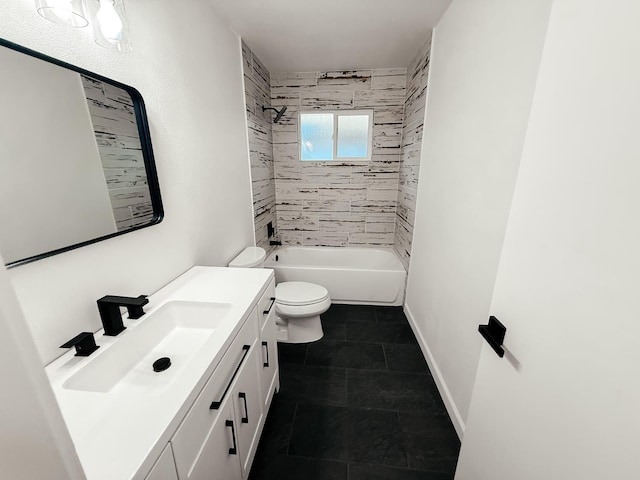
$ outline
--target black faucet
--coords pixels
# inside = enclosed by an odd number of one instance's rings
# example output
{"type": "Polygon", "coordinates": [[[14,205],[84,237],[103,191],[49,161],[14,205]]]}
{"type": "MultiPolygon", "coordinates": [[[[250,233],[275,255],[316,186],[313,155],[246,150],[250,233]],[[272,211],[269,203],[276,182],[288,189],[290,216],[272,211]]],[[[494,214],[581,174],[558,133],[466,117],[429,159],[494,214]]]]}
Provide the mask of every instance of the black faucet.
{"type": "Polygon", "coordinates": [[[130,319],[137,319],[145,314],[143,307],[149,302],[145,294],[136,297],[113,296],[109,295],[101,298],[97,301],[98,308],[104,329],[104,335],[111,336],[115,336],[122,332],[126,328],[123,323],[120,308],[122,306],[128,307],[127,308],[130,319]]]}
{"type": "Polygon", "coordinates": [[[101,347],[96,345],[94,335],[92,332],[82,332],[75,337],[64,344],[59,348],[70,348],[75,346],[76,350],[76,356],[89,356],[96,350],[101,347]]]}

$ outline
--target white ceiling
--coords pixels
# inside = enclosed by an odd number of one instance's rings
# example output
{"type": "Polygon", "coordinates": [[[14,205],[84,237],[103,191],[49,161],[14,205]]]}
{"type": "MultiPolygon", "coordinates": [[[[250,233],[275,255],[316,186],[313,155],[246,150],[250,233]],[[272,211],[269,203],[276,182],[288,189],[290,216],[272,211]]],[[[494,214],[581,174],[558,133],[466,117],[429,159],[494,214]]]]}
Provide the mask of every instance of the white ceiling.
{"type": "Polygon", "coordinates": [[[243,39],[271,72],[296,71],[321,71],[389,67],[406,67],[430,31],[437,23],[452,0],[210,0],[219,14],[243,39]]]}

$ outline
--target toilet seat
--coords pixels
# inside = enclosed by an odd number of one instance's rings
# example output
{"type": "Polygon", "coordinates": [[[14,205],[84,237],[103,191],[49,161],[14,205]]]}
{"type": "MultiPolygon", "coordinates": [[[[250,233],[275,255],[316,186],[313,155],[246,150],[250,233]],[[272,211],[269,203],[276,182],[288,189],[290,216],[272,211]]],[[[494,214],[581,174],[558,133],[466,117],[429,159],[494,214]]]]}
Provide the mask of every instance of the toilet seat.
{"type": "Polygon", "coordinates": [[[276,287],[276,299],[275,304],[276,314],[282,317],[289,318],[303,319],[307,318],[310,320],[325,312],[331,306],[331,301],[327,289],[319,285],[306,282],[300,282],[292,281],[280,283],[276,287]]]}
{"type": "Polygon", "coordinates": [[[275,291],[276,301],[277,304],[289,306],[293,307],[298,306],[307,306],[324,302],[330,297],[327,289],[319,285],[307,282],[290,281],[278,284],[275,291]]]}

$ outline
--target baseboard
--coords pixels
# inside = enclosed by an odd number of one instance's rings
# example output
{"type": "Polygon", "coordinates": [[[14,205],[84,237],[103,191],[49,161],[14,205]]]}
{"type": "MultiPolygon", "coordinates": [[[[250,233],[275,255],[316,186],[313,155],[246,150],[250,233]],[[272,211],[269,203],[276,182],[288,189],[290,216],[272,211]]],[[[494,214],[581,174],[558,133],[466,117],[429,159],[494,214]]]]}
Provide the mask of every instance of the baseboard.
{"type": "Polygon", "coordinates": [[[432,354],[424,337],[418,328],[414,317],[407,305],[405,304],[403,309],[411,327],[417,339],[437,387],[446,409],[458,436],[462,440],[465,428],[465,424],[457,408],[445,381],[432,354]]]}

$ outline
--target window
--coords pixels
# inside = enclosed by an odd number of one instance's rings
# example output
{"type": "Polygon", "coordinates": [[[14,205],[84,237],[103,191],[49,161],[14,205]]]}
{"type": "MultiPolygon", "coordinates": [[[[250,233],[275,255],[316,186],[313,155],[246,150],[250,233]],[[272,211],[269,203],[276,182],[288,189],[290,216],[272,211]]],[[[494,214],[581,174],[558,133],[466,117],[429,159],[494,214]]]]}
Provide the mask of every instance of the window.
{"type": "Polygon", "coordinates": [[[300,144],[301,148],[300,157],[302,161],[362,160],[370,160],[371,156],[373,117],[373,110],[349,110],[341,111],[300,112],[300,144]]]}

